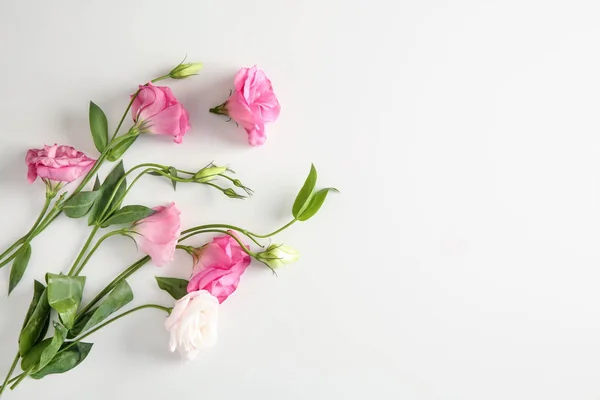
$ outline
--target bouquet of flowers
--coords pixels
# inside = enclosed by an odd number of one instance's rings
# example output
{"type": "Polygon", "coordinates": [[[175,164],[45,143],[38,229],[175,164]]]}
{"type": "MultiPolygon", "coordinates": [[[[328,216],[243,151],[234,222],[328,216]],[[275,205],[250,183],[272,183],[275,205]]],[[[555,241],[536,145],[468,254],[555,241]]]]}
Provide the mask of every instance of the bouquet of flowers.
{"type": "MultiPolygon", "coordinates": [[[[144,175],[170,180],[173,186],[190,183],[206,185],[233,199],[243,199],[252,194],[252,190],[239,180],[231,169],[211,163],[194,171],[181,170],[175,166],[146,162],[127,169],[121,158],[141,135],[164,135],[181,144],[190,127],[188,112],[167,86],[154,85],[160,81],[187,78],[197,74],[203,65],[196,63],[180,63],[167,74],[140,85],[133,95],[114,131],[110,136],[106,116],[100,107],[90,102],[89,121],[92,138],[99,155],[94,159],[70,146],[56,144],[28,151],[26,155],[27,179],[32,183],[39,179],[45,186],[45,204],[31,228],[0,255],[0,267],[10,267],[9,294],[19,283],[29,263],[34,239],[63,214],[70,218],[86,218],[90,229],[89,237],[69,268],[45,273],[45,282],[34,281],[32,299],[19,334],[16,353],[0,389],[0,395],[8,388],[13,389],[26,378],[41,379],[48,375],[64,373],[82,364],[94,346],[88,339],[93,333],[130,314],[143,309],[154,309],[166,313],[165,328],[170,334],[169,349],[191,360],[202,350],[216,345],[219,305],[235,291],[244,272],[254,260],[273,270],[298,259],[298,252],[284,244],[271,243],[270,239],[296,222],[308,220],[318,212],[332,188],[316,189],[317,173],[313,165],[292,206],[290,222],[270,233],[262,234],[228,223],[202,225],[183,229],[180,213],[175,203],[164,205],[139,205],[126,203],[127,196],[144,175]],[[86,280],[83,273],[98,248],[111,236],[124,236],[132,239],[145,256],[123,270],[86,304],[82,301],[86,280]],[[127,279],[150,262],[159,267],[172,262],[176,249],[191,255],[190,280],[168,277],[156,277],[157,287],[172,295],[174,305],[145,304],[122,311],[135,297],[127,279]],[[215,235],[211,241],[198,247],[190,244],[190,239],[206,232],[215,235]],[[108,175],[102,178],[97,173],[106,162],[117,162],[108,175]],[[121,128],[131,111],[132,125],[122,133],[121,128]]],[[[225,102],[210,109],[211,113],[227,116],[246,131],[250,145],[262,145],[266,138],[265,125],[278,119],[280,106],[270,81],[259,68],[241,68],[233,80],[234,88],[225,102]]]]}

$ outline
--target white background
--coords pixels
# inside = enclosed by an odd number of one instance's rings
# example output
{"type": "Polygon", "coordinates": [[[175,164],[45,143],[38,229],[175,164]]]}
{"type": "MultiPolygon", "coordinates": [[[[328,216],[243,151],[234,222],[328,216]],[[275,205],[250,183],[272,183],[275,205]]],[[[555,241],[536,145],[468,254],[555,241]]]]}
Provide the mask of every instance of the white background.
{"type": "MultiPolygon", "coordinates": [[[[337,186],[342,194],[330,197],[315,219],[295,226],[276,238],[302,251],[301,262],[281,270],[277,278],[258,264],[247,271],[237,292],[221,306],[219,344],[189,366],[168,351],[162,313],[152,310],[141,311],[92,336],[95,346],[86,361],[70,373],[24,383],[6,399],[169,399],[476,399],[600,399],[600,253],[600,135],[600,73],[598,5],[595,1],[506,0],[502,1],[270,0],[174,1],[86,0],[39,1],[3,0],[0,4],[0,127],[1,247],[27,230],[43,202],[43,185],[26,183],[25,150],[54,142],[70,144],[97,157],[87,126],[88,100],[96,101],[106,112],[113,129],[135,86],[168,71],[187,54],[188,60],[205,62],[205,69],[192,80],[173,82],[171,88],[191,113],[193,128],[180,146],[162,138],[143,137],[125,157],[126,166],[149,160],[193,170],[213,161],[230,165],[257,194],[244,202],[227,199],[206,187],[181,185],[174,194],[167,181],[146,177],[127,202],[152,206],[176,200],[187,226],[213,222],[233,223],[264,233],[289,221],[292,201],[313,161],[319,170],[319,186],[337,186]],[[249,148],[242,129],[206,111],[227,98],[236,69],[257,63],[272,80],[282,105],[281,118],[269,127],[265,146],[249,148]]],[[[45,271],[66,271],[88,232],[84,221],[61,218],[33,243],[31,266],[14,295],[0,297],[0,368],[8,370],[34,278],[41,279],[45,271]]],[[[111,239],[86,268],[89,297],[140,255],[127,239],[111,239]]],[[[191,260],[179,253],[175,264],[162,269],[148,265],[131,280],[137,303],[156,302],[170,306],[169,296],[155,288],[154,275],[188,276],[191,260]]],[[[0,270],[0,292],[7,293],[8,268],[0,270]]]]}

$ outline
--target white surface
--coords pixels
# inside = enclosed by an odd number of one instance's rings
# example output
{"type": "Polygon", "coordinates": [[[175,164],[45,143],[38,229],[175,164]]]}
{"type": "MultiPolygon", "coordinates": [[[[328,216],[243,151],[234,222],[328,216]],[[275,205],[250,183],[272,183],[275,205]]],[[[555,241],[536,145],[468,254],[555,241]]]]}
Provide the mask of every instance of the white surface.
{"type": "MultiPolygon", "coordinates": [[[[599,7],[596,1],[388,1],[384,0],[222,1],[43,1],[3,0],[0,4],[0,74],[2,78],[0,168],[3,247],[25,230],[42,203],[42,185],[25,183],[24,151],[48,142],[68,143],[96,155],[87,126],[87,103],[91,98],[107,111],[112,128],[136,85],[165,72],[187,54],[188,60],[205,62],[205,68],[196,79],[172,83],[174,92],[190,110],[194,127],[180,147],[165,140],[142,139],[126,156],[127,165],[149,160],[193,169],[212,160],[230,164],[257,193],[250,201],[228,200],[203,187],[182,187],[174,194],[165,182],[148,177],[128,201],[151,205],[176,199],[188,225],[209,222],[230,222],[264,232],[288,221],[290,205],[312,162],[319,168],[321,185],[336,185],[343,194],[330,197],[319,216],[278,236],[303,252],[303,259],[275,277],[259,266],[246,272],[238,292],[221,307],[219,346],[188,366],[168,351],[160,313],[148,309],[93,336],[95,347],[81,367],[65,375],[24,383],[5,399],[97,399],[164,399],[168,398],[237,399],[597,399],[600,349],[600,253],[600,186],[600,104],[599,7]],[[226,98],[236,69],[256,63],[268,72],[283,106],[280,121],[268,127],[269,139],[262,148],[247,147],[243,131],[206,111],[226,98]]],[[[62,218],[34,242],[32,265],[13,297],[0,299],[0,372],[8,369],[33,278],[68,268],[88,229],[82,221],[62,218]]],[[[98,288],[138,256],[128,240],[111,240],[87,268],[90,288],[98,288]]],[[[149,265],[132,280],[138,305],[148,301],[169,303],[168,296],[154,288],[154,274],[186,276],[190,258],[180,254],[175,264],[162,270],[149,265]]],[[[8,270],[0,270],[0,291],[5,294],[8,270]]]]}

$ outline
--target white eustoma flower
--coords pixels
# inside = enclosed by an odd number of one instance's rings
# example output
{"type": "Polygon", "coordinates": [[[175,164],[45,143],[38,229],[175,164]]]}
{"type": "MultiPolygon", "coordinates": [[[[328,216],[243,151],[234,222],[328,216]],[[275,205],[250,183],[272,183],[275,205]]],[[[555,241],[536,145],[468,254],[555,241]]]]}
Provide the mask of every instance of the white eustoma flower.
{"type": "Polygon", "coordinates": [[[171,351],[179,350],[180,354],[187,359],[191,360],[195,358],[201,350],[212,347],[216,344],[217,338],[218,309],[219,303],[218,299],[205,290],[202,290],[189,293],[185,296],[177,301],[165,323],[165,327],[170,333],[170,342],[169,346],[171,351]]]}

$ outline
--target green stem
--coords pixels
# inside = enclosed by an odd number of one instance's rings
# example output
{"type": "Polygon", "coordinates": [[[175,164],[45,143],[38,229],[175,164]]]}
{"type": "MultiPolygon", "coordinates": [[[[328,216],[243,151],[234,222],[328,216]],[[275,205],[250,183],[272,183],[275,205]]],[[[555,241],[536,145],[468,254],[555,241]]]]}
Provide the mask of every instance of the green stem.
{"type": "Polygon", "coordinates": [[[74,345],[87,337],[92,334],[106,326],[124,317],[125,316],[142,309],[149,308],[153,308],[157,309],[162,310],[170,314],[171,309],[166,307],[154,304],[148,304],[136,307],[117,316],[111,319],[91,330],[77,339],[71,342],[56,354],[67,350],[74,345]]]}
{"type": "Polygon", "coordinates": [[[20,358],[20,354],[18,351],[17,353],[12,364],[8,373],[3,383],[0,387],[0,396],[7,386],[11,376],[13,373],[17,365],[20,358]]]}
{"type": "Polygon", "coordinates": [[[205,230],[197,231],[189,234],[180,238],[179,242],[183,241],[189,238],[198,234],[205,233],[219,233],[228,235],[235,239],[238,243],[244,252],[245,252],[252,257],[256,258],[256,254],[255,254],[249,250],[248,249],[244,243],[235,235],[229,232],[224,230],[214,229],[207,229],[205,230]]]}
{"type": "MultiPolygon", "coordinates": [[[[81,272],[92,256],[102,243],[105,240],[110,237],[115,235],[122,234],[129,230],[125,229],[119,229],[121,230],[116,230],[108,233],[103,236],[98,240],[94,246],[88,253],[85,259],[81,263],[72,276],[78,276],[81,272]]],[[[71,275],[71,272],[68,274],[71,275]]]]}
{"type": "Polygon", "coordinates": [[[22,373],[14,377],[10,380],[8,381],[8,385],[10,385],[18,380],[23,376],[21,375],[25,375],[27,373],[23,372],[22,373]]]}
{"type": "Polygon", "coordinates": [[[297,220],[298,219],[294,219],[282,227],[270,233],[263,235],[261,235],[249,232],[252,236],[259,238],[268,238],[277,234],[281,232],[289,227],[294,224],[297,220]]]}
{"type": "Polygon", "coordinates": [[[84,256],[92,241],[95,235],[101,226],[97,225],[92,229],[92,230],[86,241],[79,254],[71,268],[68,273],[69,277],[70,275],[71,277],[76,270],[79,263],[84,256]]]}
{"type": "Polygon", "coordinates": [[[138,89],[131,98],[129,103],[118,124],[111,138],[111,141],[115,138],[119,131],[131,107],[134,101],[138,94],[139,94],[140,90],[138,89]]]}
{"type": "MultiPolygon", "coordinates": [[[[7,256],[8,255],[25,241],[26,237],[27,236],[24,236],[19,239],[12,245],[0,255],[0,260],[7,256]]],[[[5,265],[6,264],[1,264],[1,266],[5,265]]]]}
{"type": "Polygon", "coordinates": [[[16,250],[14,253],[13,253],[3,261],[1,262],[0,263],[0,268],[4,267],[7,264],[15,258],[17,254],[16,250]]]}
{"type": "Polygon", "coordinates": [[[245,229],[233,225],[223,224],[213,224],[203,225],[191,228],[183,231],[182,234],[183,235],[199,230],[209,229],[216,228],[221,228],[233,230],[237,231],[243,234],[252,240],[253,242],[261,247],[263,247],[255,238],[268,238],[276,234],[281,232],[289,227],[298,220],[294,219],[282,227],[270,233],[262,235],[254,233],[245,229]]]}
{"type": "Polygon", "coordinates": [[[138,270],[150,260],[150,256],[145,256],[133,264],[125,270],[110,282],[105,288],[78,313],[77,320],[91,309],[96,304],[106,296],[117,284],[126,279],[138,270]]]}
{"type": "MultiPolygon", "coordinates": [[[[262,248],[264,246],[259,242],[246,230],[242,228],[233,225],[223,224],[206,224],[208,225],[203,225],[192,228],[186,230],[181,233],[183,235],[190,233],[207,229],[218,228],[222,228],[236,231],[241,233],[245,235],[257,245],[262,248]]],[[[188,235],[179,240],[184,240],[194,235],[188,235]]]]}
{"type": "Polygon", "coordinates": [[[32,371],[25,371],[23,374],[19,375],[18,379],[16,381],[10,388],[10,390],[14,390],[30,373],[32,371]]]}
{"type": "Polygon", "coordinates": [[[170,74],[166,74],[166,75],[161,76],[152,80],[152,81],[150,82],[155,83],[162,80],[170,78],[170,74]]]}

